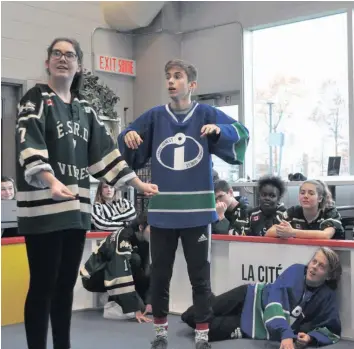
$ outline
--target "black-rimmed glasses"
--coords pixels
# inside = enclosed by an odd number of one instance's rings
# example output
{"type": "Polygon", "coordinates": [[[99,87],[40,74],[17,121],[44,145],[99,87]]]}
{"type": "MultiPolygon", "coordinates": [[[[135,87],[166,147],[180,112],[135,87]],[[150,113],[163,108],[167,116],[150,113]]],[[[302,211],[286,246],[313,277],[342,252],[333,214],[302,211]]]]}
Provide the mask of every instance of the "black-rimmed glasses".
{"type": "Polygon", "coordinates": [[[60,60],[63,55],[67,61],[68,62],[72,62],[76,60],[77,59],[77,55],[73,52],[71,52],[69,51],[64,53],[59,50],[52,50],[51,55],[52,58],[56,60],[60,60]]]}

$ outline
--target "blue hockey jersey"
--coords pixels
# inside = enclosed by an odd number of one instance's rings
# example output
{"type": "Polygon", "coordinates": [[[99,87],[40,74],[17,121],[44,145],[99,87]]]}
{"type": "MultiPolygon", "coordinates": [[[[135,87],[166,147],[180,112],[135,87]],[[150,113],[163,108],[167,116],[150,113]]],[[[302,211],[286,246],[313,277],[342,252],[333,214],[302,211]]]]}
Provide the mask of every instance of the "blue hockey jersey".
{"type": "Polygon", "coordinates": [[[211,154],[214,154],[230,164],[242,164],[249,139],[248,131],[244,126],[214,107],[196,103],[183,119],[173,113],[168,105],[159,106],[151,109],[141,116],[119,135],[118,140],[119,148],[129,165],[136,169],[142,168],[151,157],[151,181],[159,186],[159,194],[152,198],[149,203],[148,214],[148,221],[150,225],[162,228],[184,228],[207,225],[217,220],[215,208],[215,199],[213,187],[211,154]],[[130,149],[125,145],[124,140],[126,133],[132,130],[136,131],[144,141],[137,150],[130,149]],[[220,136],[210,135],[206,137],[201,137],[201,130],[203,126],[209,124],[215,124],[221,129],[220,136]]]}
{"type": "Polygon", "coordinates": [[[284,271],[273,284],[261,284],[249,285],[246,296],[241,318],[241,328],[243,332],[247,337],[257,339],[267,339],[280,341],[287,338],[297,338],[296,334],[300,332],[305,332],[315,341],[317,346],[321,346],[333,344],[339,341],[341,332],[341,325],[335,291],[325,284],[317,288],[310,288],[306,287],[305,282],[306,266],[301,264],[294,264],[284,271]]]}

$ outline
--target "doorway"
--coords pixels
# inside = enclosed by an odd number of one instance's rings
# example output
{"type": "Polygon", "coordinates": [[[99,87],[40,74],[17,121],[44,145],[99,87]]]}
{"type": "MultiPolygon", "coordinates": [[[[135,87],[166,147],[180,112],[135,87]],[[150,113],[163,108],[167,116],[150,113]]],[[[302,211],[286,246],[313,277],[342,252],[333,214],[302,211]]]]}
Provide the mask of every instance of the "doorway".
{"type": "Polygon", "coordinates": [[[23,90],[23,84],[19,83],[13,83],[2,81],[1,86],[1,170],[1,174],[15,179],[16,175],[16,151],[15,132],[17,113],[17,106],[21,98],[23,90]]]}

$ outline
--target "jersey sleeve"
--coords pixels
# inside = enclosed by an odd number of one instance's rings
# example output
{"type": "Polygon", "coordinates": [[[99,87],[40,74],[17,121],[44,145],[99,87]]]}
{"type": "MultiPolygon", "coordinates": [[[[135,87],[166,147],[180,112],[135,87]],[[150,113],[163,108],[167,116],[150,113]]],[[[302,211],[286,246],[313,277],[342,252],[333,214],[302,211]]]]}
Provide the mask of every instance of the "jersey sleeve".
{"type": "Polygon", "coordinates": [[[233,119],[220,110],[213,108],[215,113],[215,123],[220,129],[220,134],[216,141],[212,138],[209,139],[209,144],[211,152],[226,162],[230,164],[244,164],[245,155],[249,140],[249,133],[246,127],[233,119]]]}
{"type": "Polygon", "coordinates": [[[39,188],[45,188],[46,184],[41,181],[37,176],[38,173],[42,171],[50,171],[54,176],[54,172],[49,163],[49,156],[45,138],[45,119],[44,103],[40,89],[36,87],[34,87],[27,92],[18,105],[18,113],[16,123],[16,131],[15,135],[16,141],[16,146],[17,160],[23,169],[25,181],[30,185],[39,188]]]}
{"type": "Polygon", "coordinates": [[[151,156],[152,152],[153,126],[152,110],[151,110],[144,113],[123,131],[122,131],[118,137],[118,143],[119,149],[127,163],[135,170],[138,169],[143,168],[151,156]],[[139,135],[143,141],[143,143],[139,145],[138,149],[132,149],[128,148],[124,141],[125,134],[131,131],[136,131],[139,135]]]}
{"type": "Polygon", "coordinates": [[[323,230],[329,227],[333,227],[336,231],[336,235],[345,237],[344,236],[344,231],[341,220],[341,217],[339,213],[335,207],[331,207],[324,210],[324,219],[321,223],[320,225],[320,229],[323,230]]]}
{"type": "Polygon", "coordinates": [[[304,324],[304,328],[300,328],[300,331],[305,332],[310,336],[315,343],[310,343],[319,347],[333,344],[337,343],[340,339],[341,333],[341,324],[339,314],[338,303],[333,292],[329,297],[323,299],[322,303],[318,305],[318,310],[314,319],[310,323],[304,324]],[[308,329],[309,325],[312,328],[308,329]]]}
{"type": "Polygon", "coordinates": [[[88,153],[89,159],[89,166],[88,171],[96,179],[101,180],[112,186],[121,187],[125,185],[137,176],[135,172],[129,167],[117,148],[105,127],[104,123],[100,120],[92,107],[87,105],[83,107],[88,111],[91,116],[91,132],[89,140],[89,149],[88,153]]]}
{"type": "Polygon", "coordinates": [[[279,220],[279,218],[282,218],[284,214],[287,210],[283,203],[282,203],[278,205],[276,209],[276,215],[279,215],[279,217],[275,219],[279,220]]]}
{"type": "Polygon", "coordinates": [[[269,285],[268,297],[264,305],[263,321],[267,329],[271,335],[282,340],[288,338],[297,338],[290,326],[289,321],[288,323],[290,308],[290,301],[286,285],[284,284],[284,280],[291,278],[293,276],[293,272],[297,267],[296,265],[292,265],[283,272],[276,280],[273,284],[269,285]]]}
{"type": "Polygon", "coordinates": [[[90,279],[94,275],[99,272],[105,269],[107,261],[111,258],[110,240],[111,234],[109,236],[102,240],[95,250],[91,255],[84,265],[80,268],[80,276],[84,279],[90,279]]]}
{"type": "Polygon", "coordinates": [[[215,234],[220,234],[225,235],[229,234],[230,224],[230,222],[226,219],[228,218],[224,218],[222,219],[212,223],[212,233],[215,234]]]}
{"type": "Polygon", "coordinates": [[[281,221],[284,220],[288,222],[292,225],[293,220],[294,216],[296,219],[296,212],[295,214],[296,208],[294,205],[286,210],[282,211],[277,210],[277,220],[281,221]]]}

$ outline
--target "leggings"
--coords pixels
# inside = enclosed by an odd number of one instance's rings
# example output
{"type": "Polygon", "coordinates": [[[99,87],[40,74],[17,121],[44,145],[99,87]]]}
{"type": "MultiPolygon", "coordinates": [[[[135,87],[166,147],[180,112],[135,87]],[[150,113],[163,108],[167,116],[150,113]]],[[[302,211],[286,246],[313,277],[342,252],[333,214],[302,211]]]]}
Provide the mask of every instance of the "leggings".
{"type": "Polygon", "coordinates": [[[35,235],[27,235],[25,238],[30,274],[30,283],[25,305],[25,326],[28,349],[46,349],[49,318],[51,319],[53,342],[54,349],[68,349],[71,347],[70,342],[70,332],[73,297],[73,290],[78,276],[78,272],[84,248],[86,231],[84,230],[67,230],[35,235]]]}
{"type": "MultiPolygon", "coordinates": [[[[247,285],[242,285],[222,294],[218,296],[212,296],[211,300],[213,315],[209,323],[209,341],[219,341],[233,338],[233,334],[238,327],[239,329],[241,322],[241,315],[247,291],[247,285]]],[[[182,321],[189,325],[190,327],[194,328],[196,327],[195,314],[195,309],[193,305],[181,315],[182,321]]]]}

